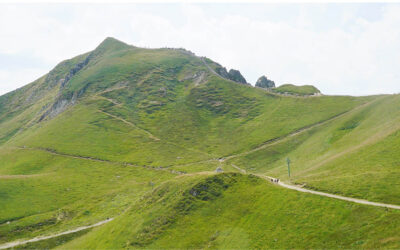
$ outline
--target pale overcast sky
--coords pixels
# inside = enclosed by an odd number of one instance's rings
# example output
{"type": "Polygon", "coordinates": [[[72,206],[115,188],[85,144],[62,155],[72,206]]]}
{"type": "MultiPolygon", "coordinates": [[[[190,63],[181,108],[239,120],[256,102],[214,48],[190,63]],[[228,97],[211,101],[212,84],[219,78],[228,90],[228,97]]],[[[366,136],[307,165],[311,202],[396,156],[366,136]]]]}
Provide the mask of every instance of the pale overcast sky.
{"type": "Polygon", "coordinates": [[[400,4],[223,4],[121,4],[117,5],[103,4],[0,4],[0,95],[31,82],[49,71],[60,61],[94,49],[106,36],[111,36],[130,44],[143,47],[184,47],[202,56],[206,56],[229,68],[239,69],[247,80],[253,85],[259,76],[264,75],[273,80],[279,85],[286,83],[316,85],[324,94],[339,94],[362,95],[400,92],[400,4]]]}

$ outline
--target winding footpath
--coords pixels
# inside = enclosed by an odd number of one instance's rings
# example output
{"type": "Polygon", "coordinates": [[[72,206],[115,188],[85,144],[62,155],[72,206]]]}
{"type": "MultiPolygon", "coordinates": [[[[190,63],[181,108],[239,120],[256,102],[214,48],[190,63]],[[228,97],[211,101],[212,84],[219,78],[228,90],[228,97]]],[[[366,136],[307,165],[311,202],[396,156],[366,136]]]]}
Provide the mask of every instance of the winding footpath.
{"type": "Polygon", "coordinates": [[[46,152],[55,155],[59,156],[72,158],[76,159],[80,159],[98,162],[102,162],[112,164],[122,165],[127,166],[144,168],[157,171],[163,171],[179,175],[185,173],[180,171],[179,171],[160,166],[140,165],[136,165],[128,162],[124,162],[114,161],[102,159],[86,156],[76,155],[64,153],[59,152],[52,149],[36,147],[29,147],[25,146],[19,147],[18,146],[14,148],[16,148],[22,150],[37,150],[46,152]]]}
{"type": "MultiPolygon", "coordinates": [[[[360,199],[348,197],[317,191],[306,189],[302,187],[294,185],[287,184],[283,182],[276,178],[269,176],[258,174],[253,174],[259,177],[270,181],[282,187],[293,190],[306,193],[310,193],[316,195],[328,197],[356,203],[373,206],[379,207],[383,207],[388,208],[400,210],[400,205],[396,205],[376,202],[372,202],[367,200],[360,199]]],[[[232,167],[245,174],[248,173],[243,169],[234,164],[231,164],[232,167]]]]}
{"type": "Polygon", "coordinates": [[[286,140],[316,128],[324,125],[330,122],[340,118],[350,113],[360,109],[369,105],[375,101],[377,100],[372,100],[374,101],[367,102],[355,107],[351,109],[335,115],[331,117],[313,124],[303,127],[284,135],[277,137],[271,139],[264,142],[258,146],[248,151],[247,151],[240,153],[231,155],[224,157],[223,161],[224,161],[239,157],[244,156],[263,149],[280,143],[286,140]]]}
{"type": "Polygon", "coordinates": [[[111,219],[104,220],[92,225],[79,227],[78,228],[59,233],[46,236],[40,236],[27,240],[21,240],[7,243],[0,245],[0,249],[5,249],[14,247],[25,244],[53,238],[73,233],[92,228],[102,225],[109,222],[113,220],[113,218],[109,218],[111,219]]]}
{"type": "Polygon", "coordinates": [[[301,192],[314,194],[317,195],[328,197],[342,200],[361,204],[388,208],[400,210],[400,205],[387,204],[383,203],[373,202],[365,200],[347,197],[317,191],[311,190],[296,186],[287,184],[281,181],[278,181],[277,184],[283,187],[301,192]]]}
{"type": "MultiPolygon", "coordinates": [[[[282,187],[293,190],[301,192],[308,193],[316,195],[323,196],[336,199],[352,202],[360,204],[374,206],[378,207],[382,207],[400,210],[400,205],[387,204],[385,203],[374,202],[366,200],[348,197],[333,194],[307,189],[304,188],[299,186],[287,184],[283,182],[276,178],[268,176],[256,174],[255,175],[268,180],[282,187]]],[[[237,165],[236,168],[238,168],[237,165]]]]}

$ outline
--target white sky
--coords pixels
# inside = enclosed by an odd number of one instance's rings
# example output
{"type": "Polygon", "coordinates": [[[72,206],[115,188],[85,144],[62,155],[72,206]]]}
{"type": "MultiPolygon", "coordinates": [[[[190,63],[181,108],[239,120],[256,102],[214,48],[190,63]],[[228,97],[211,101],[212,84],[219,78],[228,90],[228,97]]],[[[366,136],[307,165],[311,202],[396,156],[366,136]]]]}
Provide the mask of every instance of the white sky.
{"type": "Polygon", "coordinates": [[[117,4],[35,4],[0,4],[0,95],[31,82],[49,71],[60,61],[94,49],[108,35],[130,44],[143,47],[184,47],[202,56],[206,56],[229,68],[238,69],[250,83],[254,84],[259,76],[264,75],[273,80],[279,85],[286,83],[316,85],[324,94],[339,94],[362,95],[400,92],[400,4],[345,4],[264,4],[260,3],[244,4],[117,4]]]}

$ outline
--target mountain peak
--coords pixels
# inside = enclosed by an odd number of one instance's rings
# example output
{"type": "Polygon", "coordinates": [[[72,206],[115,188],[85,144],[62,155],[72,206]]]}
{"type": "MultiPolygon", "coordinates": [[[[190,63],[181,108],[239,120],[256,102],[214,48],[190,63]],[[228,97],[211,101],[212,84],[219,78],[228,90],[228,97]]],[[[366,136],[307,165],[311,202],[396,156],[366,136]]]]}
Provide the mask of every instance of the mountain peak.
{"type": "Polygon", "coordinates": [[[107,37],[100,43],[96,49],[97,50],[104,50],[108,51],[110,50],[114,51],[116,50],[125,49],[131,47],[131,46],[119,40],[112,37],[107,37]]]}

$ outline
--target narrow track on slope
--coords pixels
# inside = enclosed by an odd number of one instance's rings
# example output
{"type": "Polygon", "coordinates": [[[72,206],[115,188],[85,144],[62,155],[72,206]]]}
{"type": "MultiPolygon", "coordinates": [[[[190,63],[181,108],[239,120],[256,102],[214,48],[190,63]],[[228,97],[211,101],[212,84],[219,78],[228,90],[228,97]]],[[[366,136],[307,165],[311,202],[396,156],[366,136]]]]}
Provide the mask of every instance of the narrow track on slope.
{"type": "Polygon", "coordinates": [[[70,230],[59,233],[54,234],[45,236],[40,236],[27,240],[20,240],[12,242],[7,243],[0,245],[0,249],[4,249],[11,248],[29,243],[36,242],[43,240],[45,240],[58,237],[64,235],[70,234],[73,233],[92,228],[100,226],[113,220],[113,218],[110,218],[99,222],[98,223],[86,226],[83,226],[70,230]]]}
{"type": "Polygon", "coordinates": [[[265,148],[279,143],[285,140],[298,135],[306,132],[320,126],[324,125],[349,113],[364,107],[371,104],[373,102],[377,100],[378,98],[371,101],[362,104],[351,109],[335,115],[329,118],[319,122],[312,124],[306,126],[281,136],[273,138],[264,142],[258,146],[248,151],[243,152],[241,153],[229,155],[222,158],[222,161],[226,161],[237,157],[244,156],[257,151],[261,150],[265,148]]]}
{"type": "Polygon", "coordinates": [[[374,202],[366,200],[348,197],[333,194],[317,191],[307,189],[293,185],[287,184],[281,181],[278,181],[277,184],[285,188],[295,190],[300,192],[309,193],[322,196],[338,199],[356,203],[373,206],[379,207],[383,207],[388,208],[400,210],[400,205],[387,204],[385,203],[374,202]]]}
{"type": "Polygon", "coordinates": [[[117,120],[119,120],[141,131],[147,134],[149,137],[150,138],[156,141],[159,141],[160,139],[152,134],[152,133],[147,130],[143,129],[139,127],[133,123],[126,120],[120,117],[114,115],[103,110],[98,110],[99,112],[111,117],[117,120]]]}
{"type": "Polygon", "coordinates": [[[22,179],[38,177],[44,176],[50,174],[48,173],[45,173],[41,174],[36,174],[20,175],[0,175],[0,179],[22,179]]]}
{"type": "MultiPolygon", "coordinates": [[[[109,116],[113,118],[121,121],[133,127],[134,128],[139,130],[147,134],[149,137],[150,138],[156,141],[161,141],[161,139],[155,136],[149,131],[139,127],[133,123],[115,115],[109,113],[103,110],[100,110],[99,108],[98,112],[102,113],[109,116]]],[[[205,155],[209,155],[209,154],[196,149],[185,147],[183,147],[175,143],[169,141],[163,140],[162,139],[163,143],[164,143],[172,145],[180,148],[184,148],[187,150],[189,150],[196,153],[200,153],[205,155]]]]}
{"type": "MultiPolygon", "coordinates": [[[[323,192],[306,189],[295,185],[287,184],[283,182],[276,178],[269,176],[258,174],[252,174],[254,175],[267,180],[272,181],[278,181],[276,182],[272,182],[274,183],[284,188],[285,188],[301,192],[308,193],[321,196],[337,199],[356,203],[366,205],[389,208],[394,209],[400,210],[400,205],[389,204],[369,201],[367,200],[360,199],[337,195],[323,192]]],[[[243,173],[247,173],[245,172],[247,171],[233,164],[231,164],[232,166],[243,173]]]]}
{"type": "Polygon", "coordinates": [[[178,171],[164,167],[158,166],[138,165],[126,162],[121,162],[102,159],[92,157],[76,155],[64,153],[59,152],[52,149],[35,147],[29,147],[23,146],[25,147],[15,147],[22,150],[38,150],[46,152],[55,155],[72,158],[79,159],[87,160],[91,161],[108,163],[127,166],[144,168],[152,170],[170,172],[168,173],[177,174],[184,174],[184,172],[178,171]]]}

